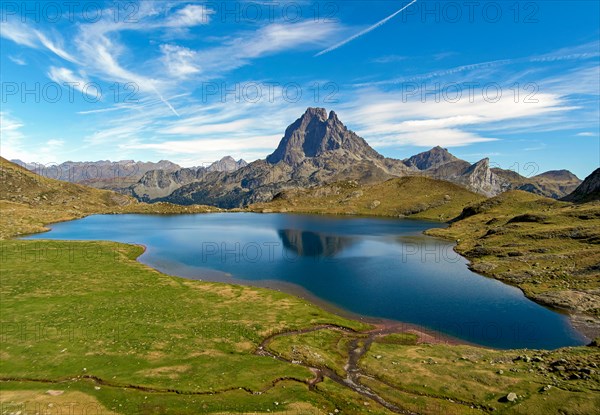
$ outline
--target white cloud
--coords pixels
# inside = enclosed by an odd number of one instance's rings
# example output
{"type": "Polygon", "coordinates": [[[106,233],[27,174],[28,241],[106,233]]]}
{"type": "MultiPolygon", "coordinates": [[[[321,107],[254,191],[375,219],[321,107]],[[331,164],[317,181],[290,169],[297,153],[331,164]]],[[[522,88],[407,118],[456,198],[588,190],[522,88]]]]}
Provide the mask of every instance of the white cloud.
{"type": "Polygon", "coordinates": [[[210,23],[210,19],[214,11],[202,5],[189,4],[184,7],[176,11],[165,20],[164,25],[166,27],[172,27],[176,28],[185,27],[191,27],[199,25],[204,25],[210,23]]]}
{"type": "Polygon", "coordinates": [[[581,132],[575,135],[582,137],[593,137],[598,136],[598,134],[593,132],[581,132]]]}
{"type": "Polygon", "coordinates": [[[196,56],[196,52],[188,48],[175,45],[164,44],[160,46],[160,48],[163,54],[162,61],[169,73],[169,74],[178,78],[182,78],[200,72],[200,68],[195,64],[196,56]]]}
{"type": "Polygon", "coordinates": [[[72,87],[86,94],[91,97],[97,97],[99,91],[95,87],[87,88],[90,82],[79,76],[73,73],[70,69],[51,66],[47,76],[53,81],[63,86],[72,87]]]}
{"type": "Polygon", "coordinates": [[[64,50],[61,40],[58,35],[54,36],[58,39],[51,40],[48,36],[37,30],[32,28],[25,24],[18,21],[4,20],[0,24],[0,36],[4,37],[20,45],[27,46],[36,49],[40,49],[44,47],[63,59],[75,63],[77,62],[73,56],[64,50]]]}
{"type": "Polygon", "coordinates": [[[251,32],[237,33],[234,37],[225,40],[223,44],[214,48],[198,51],[198,61],[204,69],[203,73],[213,77],[221,75],[225,72],[247,65],[252,60],[273,54],[292,50],[297,51],[307,48],[312,48],[322,46],[323,39],[332,37],[340,31],[340,26],[334,23],[324,24],[311,20],[290,24],[272,23],[251,32]]]}
{"type": "Polygon", "coordinates": [[[10,56],[8,56],[11,61],[18,65],[23,66],[27,65],[27,62],[23,59],[19,57],[8,55],[10,56]]]}

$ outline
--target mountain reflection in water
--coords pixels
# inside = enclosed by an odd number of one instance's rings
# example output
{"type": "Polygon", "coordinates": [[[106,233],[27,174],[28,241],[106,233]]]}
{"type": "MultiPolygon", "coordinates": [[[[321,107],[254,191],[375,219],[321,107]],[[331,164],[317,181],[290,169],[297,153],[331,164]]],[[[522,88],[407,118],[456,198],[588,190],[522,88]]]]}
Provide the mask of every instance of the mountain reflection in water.
{"type": "Polygon", "coordinates": [[[311,257],[332,257],[347,247],[350,247],[354,242],[354,238],[350,237],[343,237],[324,234],[310,231],[306,231],[291,229],[279,229],[278,234],[284,247],[300,256],[311,257]]]}

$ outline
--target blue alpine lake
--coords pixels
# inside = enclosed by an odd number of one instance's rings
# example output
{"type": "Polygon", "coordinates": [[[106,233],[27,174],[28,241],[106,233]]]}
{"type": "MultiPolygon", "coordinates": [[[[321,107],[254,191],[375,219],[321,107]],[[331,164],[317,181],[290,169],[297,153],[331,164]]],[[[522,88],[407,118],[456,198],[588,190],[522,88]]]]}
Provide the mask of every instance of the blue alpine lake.
{"type": "Polygon", "coordinates": [[[394,320],[414,324],[477,344],[498,348],[554,348],[584,344],[588,340],[572,327],[567,316],[537,304],[526,298],[519,289],[477,274],[468,269],[466,259],[453,252],[453,243],[422,235],[423,230],[444,225],[425,221],[284,214],[217,213],[189,215],[97,215],[74,221],[55,224],[49,233],[33,235],[25,239],[92,240],[107,240],[145,245],[147,249],[140,261],[168,274],[203,280],[239,283],[280,289],[359,316],[394,320]]]}

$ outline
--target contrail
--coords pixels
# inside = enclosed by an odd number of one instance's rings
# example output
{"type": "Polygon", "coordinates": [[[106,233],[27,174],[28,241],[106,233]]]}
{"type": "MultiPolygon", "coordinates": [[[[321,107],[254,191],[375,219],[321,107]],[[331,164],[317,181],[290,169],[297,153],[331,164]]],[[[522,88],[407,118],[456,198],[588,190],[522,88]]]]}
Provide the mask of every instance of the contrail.
{"type": "Polygon", "coordinates": [[[178,117],[180,117],[180,115],[175,109],[169,102],[169,101],[165,99],[162,95],[157,89],[154,85],[150,84],[150,86],[156,93],[161,101],[178,117]]]}
{"type": "Polygon", "coordinates": [[[416,2],[418,0],[413,0],[407,5],[402,8],[391,15],[380,21],[375,24],[351,37],[344,40],[314,55],[314,57],[320,56],[337,49],[342,46],[370,32],[386,23],[400,13],[416,2]]]}

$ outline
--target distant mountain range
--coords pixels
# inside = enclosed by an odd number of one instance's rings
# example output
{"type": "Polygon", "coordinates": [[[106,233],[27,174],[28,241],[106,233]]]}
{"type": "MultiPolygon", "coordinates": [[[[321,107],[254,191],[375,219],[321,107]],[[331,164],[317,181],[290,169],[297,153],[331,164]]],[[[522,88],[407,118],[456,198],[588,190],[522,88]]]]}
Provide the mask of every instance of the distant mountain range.
{"type": "Polygon", "coordinates": [[[59,164],[51,164],[29,163],[18,160],[11,160],[12,162],[38,174],[46,177],[74,183],[78,183],[97,188],[122,191],[139,182],[148,172],[161,172],[165,174],[186,170],[193,171],[196,175],[203,172],[224,171],[233,171],[248,164],[243,160],[235,161],[232,157],[228,156],[211,164],[207,167],[196,167],[189,169],[183,169],[179,165],[169,161],[163,160],[156,163],[152,162],[142,162],[131,160],[116,161],[76,162],[69,161],[59,164]]]}
{"type": "Polygon", "coordinates": [[[137,162],[133,160],[125,160],[113,162],[108,160],[92,162],[75,162],[69,161],[59,164],[50,164],[30,163],[19,160],[11,160],[12,162],[38,174],[45,177],[75,183],[82,183],[92,187],[102,188],[105,187],[113,187],[118,184],[133,183],[138,182],[146,172],[153,170],[175,171],[182,168],[180,166],[169,161],[163,160],[157,163],[149,162],[137,162]]]}
{"type": "MultiPolygon", "coordinates": [[[[282,191],[315,187],[343,180],[353,180],[361,184],[375,184],[395,177],[422,176],[452,182],[489,198],[510,189],[518,189],[557,199],[567,196],[583,182],[567,170],[552,171],[528,178],[512,171],[490,167],[489,159],[485,158],[473,164],[455,157],[444,148],[438,147],[403,160],[387,158],[378,153],[362,138],[345,126],[332,110],[329,114],[324,108],[308,108],[304,114],[289,126],[275,151],[264,160],[259,160],[249,164],[242,160],[236,161],[229,155],[207,167],[183,168],[166,160],[158,163],[122,162],[64,163],[58,167],[60,171],[99,169],[104,172],[132,171],[127,181],[117,178],[102,180],[75,174],[61,179],[119,191],[146,202],[164,201],[179,204],[203,204],[229,208],[242,207],[253,203],[270,201],[282,191]]],[[[31,170],[30,165],[16,161],[31,170]]]]}

